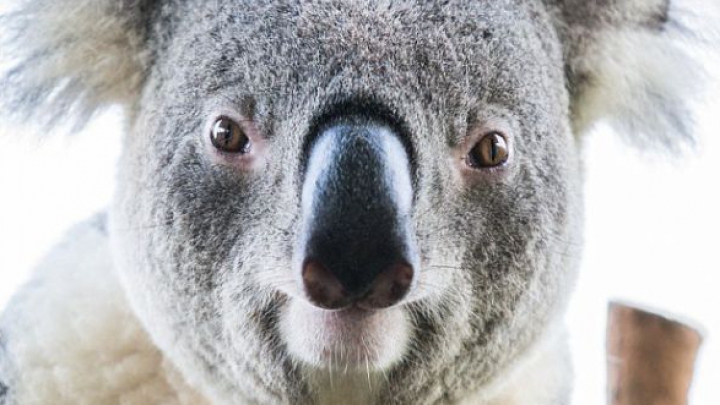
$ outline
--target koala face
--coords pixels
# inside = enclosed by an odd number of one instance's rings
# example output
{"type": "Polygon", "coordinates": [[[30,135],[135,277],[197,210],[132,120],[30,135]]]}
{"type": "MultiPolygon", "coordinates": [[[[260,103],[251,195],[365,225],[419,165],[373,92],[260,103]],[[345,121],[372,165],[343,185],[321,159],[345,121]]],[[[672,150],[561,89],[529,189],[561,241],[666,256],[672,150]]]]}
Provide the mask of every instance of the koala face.
{"type": "Polygon", "coordinates": [[[602,118],[642,140],[669,142],[688,133],[686,106],[698,66],[670,41],[679,23],[669,1],[586,2],[571,0],[529,0],[413,2],[321,0],[297,1],[72,1],[27,0],[9,27],[19,63],[0,79],[4,103],[23,114],[45,107],[50,118],[73,114],[82,120],[104,105],[118,103],[126,108],[127,126],[110,229],[115,264],[130,304],[154,342],[189,381],[219,403],[318,403],[337,384],[367,381],[361,403],[452,403],[502,380],[531,349],[556,331],[578,267],[582,213],[580,135],[602,118]]]}
{"type": "Polygon", "coordinates": [[[397,398],[447,378],[455,391],[486,382],[514,361],[558,316],[575,273],[580,219],[580,175],[577,141],[571,133],[561,51],[546,14],[535,6],[489,1],[482,9],[463,3],[448,5],[403,3],[368,6],[349,2],[245,5],[200,2],[182,11],[190,17],[178,23],[165,54],[152,69],[127,141],[121,168],[119,197],[113,211],[115,250],[128,295],[152,336],[190,372],[214,381],[218,390],[240,391],[258,401],[306,393],[307,374],[340,369],[352,373],[383,373],[406,388],[380,393],[397,398]]]}

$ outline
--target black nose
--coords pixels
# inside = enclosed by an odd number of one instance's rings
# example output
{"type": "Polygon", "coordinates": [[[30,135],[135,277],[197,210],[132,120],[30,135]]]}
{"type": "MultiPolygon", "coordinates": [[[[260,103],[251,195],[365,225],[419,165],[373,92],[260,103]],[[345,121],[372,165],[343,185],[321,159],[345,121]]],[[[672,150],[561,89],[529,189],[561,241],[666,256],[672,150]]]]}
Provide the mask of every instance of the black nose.
{"type": "Polygon", "coordinates": [[[396,134],[388,128],[378,125],[340,124],[328,128],[320,134],[310,152],[302,194],[304,224],[300,250],[302,257],[300,269],[304,291],[311,302],[322,308],[335,309],[354,304],[367,308],[384,308],[398,303],[407,295],[416,276],[416,255],[409,217],[413,194],[408,154],[396,134]]]}
{"type": "Polygon", "coordinates": [[[355,302],[360,306],[369,309],[377,309],[392,306],[401,300],[407,293],[412,283],[414,272],[412,266],[406,263],[397,263],[386,268],[378,273],[370,283],[352,284],[348,286],[339,279],[336,274],[316,260],[307,260],[302,271],[302,275],[305,291],[312,302],[320,307],[328,309],[337,309],[345,307],[355,302]]]}

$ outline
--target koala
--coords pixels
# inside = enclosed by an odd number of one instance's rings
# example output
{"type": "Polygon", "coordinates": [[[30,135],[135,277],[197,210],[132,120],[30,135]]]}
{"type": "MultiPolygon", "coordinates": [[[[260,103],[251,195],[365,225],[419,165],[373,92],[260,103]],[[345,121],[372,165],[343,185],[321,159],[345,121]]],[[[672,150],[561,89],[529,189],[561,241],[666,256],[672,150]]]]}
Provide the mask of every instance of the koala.
{"type": "Polygon", "coordinates": [[[598,122],[607,121],[638,145],[675,147],[692,136],[691,103],[702,83],[702,68],[680,42],[702,42],[680,0],[446,0],[442,1],[256,0],[22,0],[2,16],[6,70],[0,77],[4,116],[49,126],[68,124],[77,129],[108,106],[119,106],[125,122],[115,196],[108,210],[77,226],[39,266],[30,282],[18,291],[0,319],[0,405],[69,404],[417,404],[554,405],[571,403],[572,375],[563,316],[581,261],[583,204],[582,138],[598,122]]]}

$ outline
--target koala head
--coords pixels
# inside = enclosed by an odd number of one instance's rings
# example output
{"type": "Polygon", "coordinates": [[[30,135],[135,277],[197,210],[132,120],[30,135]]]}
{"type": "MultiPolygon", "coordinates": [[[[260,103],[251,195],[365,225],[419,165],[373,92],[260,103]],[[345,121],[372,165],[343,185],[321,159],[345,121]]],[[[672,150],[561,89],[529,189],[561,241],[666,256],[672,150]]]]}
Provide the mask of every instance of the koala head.
{"type": "Polygon", "coordinates": [[[51,122],[69,116],[81,123],[104,105],[123,105],[126,125],[116,198],[111,209],[111,237],[117,271],[133,309],[153,339],[187,378],[220,402],[309,403],[327,374],[381,376],[373,391],[385,403],[453,400],[496,381],[539,341],[558,328],[578,268],[582,227],[582,135],[602,118],[624,129],[633,140],[668,144],[688,135],[687,103],[696,67],[673,41],[680,36],[678,10],[666,0],[585,2],[579,0],[419,1],[224,1],[176,0],[68,1],[32,0],[7,17],[15,62],[3,79],[4,102],[21,115],[39,112],[51,122]]]}

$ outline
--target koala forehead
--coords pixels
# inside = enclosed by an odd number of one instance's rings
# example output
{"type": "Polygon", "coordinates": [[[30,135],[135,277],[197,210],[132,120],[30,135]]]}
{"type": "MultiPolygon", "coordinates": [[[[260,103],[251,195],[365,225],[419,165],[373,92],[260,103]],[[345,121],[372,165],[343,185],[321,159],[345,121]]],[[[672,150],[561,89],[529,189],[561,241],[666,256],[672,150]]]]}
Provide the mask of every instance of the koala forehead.
{"type": "Polygon", "coordinates": [[[560,46],[544,8],[532,1],[486,1],[479,7],[476,1],[420,2],[409,1],[395,2],[384,1],[362,2],[334,0],[293,2],[199,2],[177,12],[192,16],[180,19],[165,57],[160,57],[157,64],[161,79],[182,102],[213,104],[221,103],[241,105],[251,99],[255,113],[270,112],[278,117],[309,117],[328,105],[351,97],[365,97],[380,101],[394,112],[413,121],[421,119],[419,109],[430,109],[448,116],[467,114],[484,105],[497,104],[523,114],[523,120],[537,119],[541,116],[562,116],[567,110],[560,46]]]}

